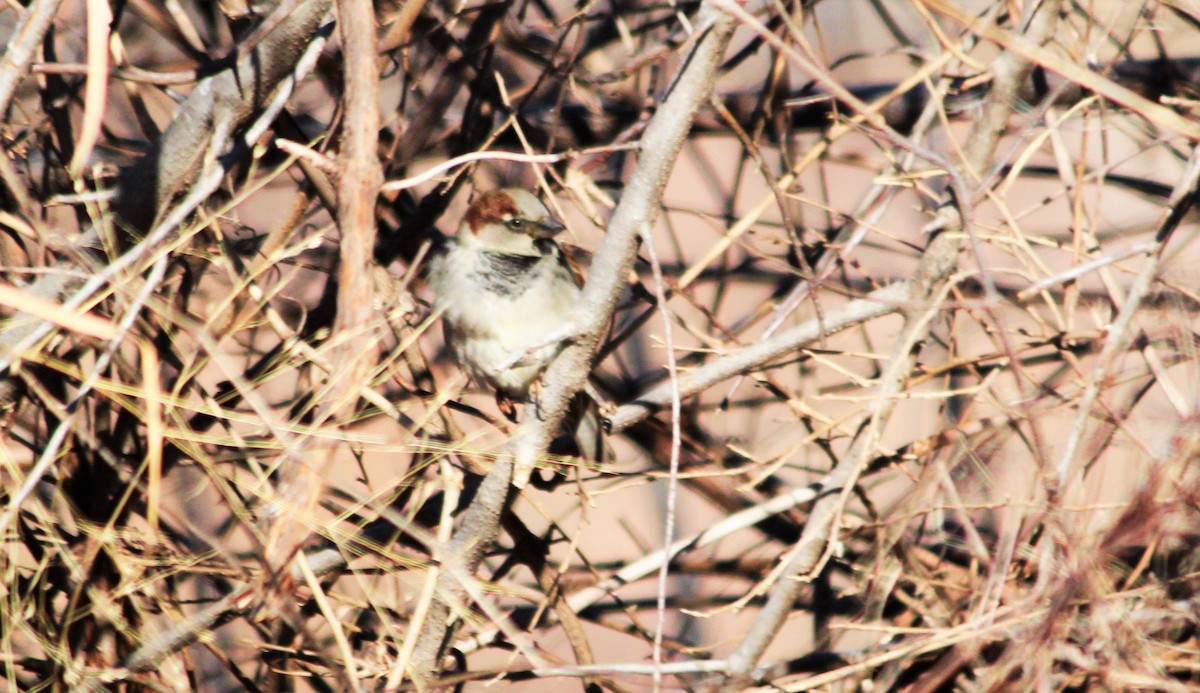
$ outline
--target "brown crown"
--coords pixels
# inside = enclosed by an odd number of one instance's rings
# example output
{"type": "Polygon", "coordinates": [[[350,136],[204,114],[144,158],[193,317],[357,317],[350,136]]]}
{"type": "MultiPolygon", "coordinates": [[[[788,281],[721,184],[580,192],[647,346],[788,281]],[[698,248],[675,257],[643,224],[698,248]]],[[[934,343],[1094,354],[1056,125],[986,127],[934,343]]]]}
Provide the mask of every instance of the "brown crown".
{"type": "Polygon", "coordinates": [[[515,202],[508,194],[501,190],[484,193],[469,208],[464,219],[466,225],[472,233],[478,233],[479,229],[490,223],[500,223],[517,215],[519,210],[515,202]]]}

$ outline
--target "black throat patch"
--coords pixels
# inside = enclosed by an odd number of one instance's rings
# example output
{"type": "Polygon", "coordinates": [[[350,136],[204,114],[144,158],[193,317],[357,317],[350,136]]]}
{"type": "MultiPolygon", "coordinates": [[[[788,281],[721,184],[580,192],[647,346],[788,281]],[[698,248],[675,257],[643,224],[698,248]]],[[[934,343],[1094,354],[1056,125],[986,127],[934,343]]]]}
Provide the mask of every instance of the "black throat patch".
{"type": "Polygon", "coordinates": [[[536,270],[538,263],[546,259],[546,256],[533,256],[484,251],[482,255],[489,269],[475,272],[489,289],[498,294],[515,298],[523,294],[531,284],[531,279],[536,270]]]}

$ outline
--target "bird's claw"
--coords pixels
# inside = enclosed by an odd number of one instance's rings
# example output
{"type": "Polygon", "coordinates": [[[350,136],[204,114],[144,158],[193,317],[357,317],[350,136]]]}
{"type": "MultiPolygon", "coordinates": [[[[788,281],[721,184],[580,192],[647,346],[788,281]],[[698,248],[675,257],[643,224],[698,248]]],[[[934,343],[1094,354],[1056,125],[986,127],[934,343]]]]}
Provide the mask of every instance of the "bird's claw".
{"type": "Polygon", "coordinates": [[[497,391],[496,396],[496,404],[506,419],[515,424],[518,420],[516,407],[513,399],[497,391]]]}

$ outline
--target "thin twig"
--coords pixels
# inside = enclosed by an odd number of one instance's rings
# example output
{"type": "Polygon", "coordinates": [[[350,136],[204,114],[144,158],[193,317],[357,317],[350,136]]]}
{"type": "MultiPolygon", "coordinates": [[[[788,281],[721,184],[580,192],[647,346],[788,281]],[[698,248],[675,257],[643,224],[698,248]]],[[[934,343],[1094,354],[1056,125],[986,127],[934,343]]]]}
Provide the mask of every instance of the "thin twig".
{"type": "MultiPolygon", "coordinates": [[[[675,353],[672,320],[668,310],[666,288],[661,266],[658,260],[650,225],[645,223],[641,232],[643,245],[651,266],[657,305],[662,317],[669,387],[671,395],[671,447],[668,471],[666,500],[663,523],[663,546],[670,546],[673,542],[675,530],[680,448],[681,444],[681,400],[675,353]]],[[[666,623],[666,616],[669,561],[664,561],[659,569],[656,602],[657,613],[653,647],[653,662],[655,666],[653,684],[655,690],[661,689],[663,672],[656,668],[662,665],[662,645],[666,623]]]]}
{"type": "MultiPolygon", "coordinates": [[[[879,438],[896,405],[894,395],[902,390],[916,354],[914,347],[926,339],[932,314],[948,287],[949,277],[963,241],[952,233],[936,233],[922,258],[911,286],[904,327],[877,385],[879,399],[869,405],[870,416],[855,438],[849,450],[830,476],[839,492],[827,495],[816,503],[783,573],[748,633],[729,658],[730,667],[726,677],[718,685],[725,688],[742,686],[789,613],[805,576],[814,576],[838,530],[838,520],[861,471],[873,455],[879,438]]],[[[966,148],[969,171],[980,172],[990,162],[1015,98],[1015,93],[1032,66],[1020,57],[1007,53],[999,57],[993,67],[995,83],[980,120],[968,139],[966,148]]],[[[1058,1],[1050,0],[1032,8],[1032,21],[1027,23],[1030,40],[1039,44],[1048,41],[1057,23],[1058,1]]],[[[964,213],[951,218],[951,223],[964,218],[964,213]]],[[[970,198],[959,203],[970,204],[970,198]]]]}

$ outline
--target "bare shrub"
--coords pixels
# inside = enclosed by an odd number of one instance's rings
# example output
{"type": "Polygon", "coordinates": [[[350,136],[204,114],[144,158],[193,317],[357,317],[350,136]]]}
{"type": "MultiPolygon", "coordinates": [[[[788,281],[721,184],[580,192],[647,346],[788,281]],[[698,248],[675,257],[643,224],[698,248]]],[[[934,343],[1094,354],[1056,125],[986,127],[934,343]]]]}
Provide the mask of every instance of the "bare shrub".
{"type": "Polygon", "coordinates": [[[0,71],[4,124],[0,378],[4,431],[0,634],[5,690],[387,690],[496,684],[531,690],[1110,690],[1196,687],[1198,471],[1195,249],[1200,18],[1183,3],[736,3],[329,2],[324,0],[128,3],[36,0],[0,10],[7,47],[0,71]],[[514,424],[447,358],[420,268],[477,191],[516,185],[540,191],[590,257],[585,295],[541,384],[514,424]],[[546,452],[568,402],[583,387],[603,400],[617,463],[596,468],[546,452]]]}

